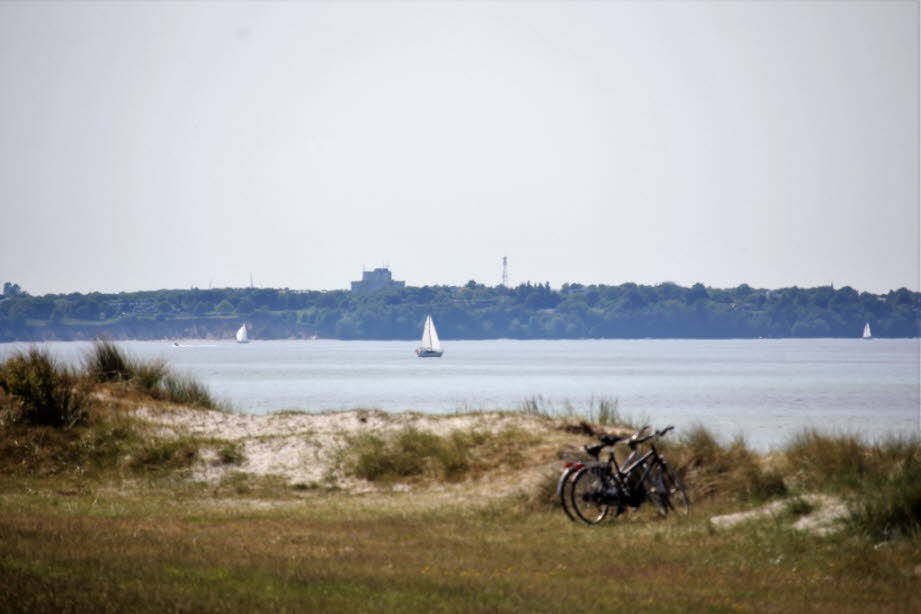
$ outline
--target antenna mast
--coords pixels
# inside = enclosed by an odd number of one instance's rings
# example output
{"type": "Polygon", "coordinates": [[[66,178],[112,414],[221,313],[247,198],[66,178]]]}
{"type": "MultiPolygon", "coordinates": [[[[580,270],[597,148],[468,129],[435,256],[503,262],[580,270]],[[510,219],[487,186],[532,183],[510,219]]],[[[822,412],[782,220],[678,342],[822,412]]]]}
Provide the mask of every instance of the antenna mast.
{"type": "Polygon", "coordinates": [[[502,262],[502,281],[501,285],[504,287],[508,287],[507,261],[507,257],[503,255],[502,262]]]}

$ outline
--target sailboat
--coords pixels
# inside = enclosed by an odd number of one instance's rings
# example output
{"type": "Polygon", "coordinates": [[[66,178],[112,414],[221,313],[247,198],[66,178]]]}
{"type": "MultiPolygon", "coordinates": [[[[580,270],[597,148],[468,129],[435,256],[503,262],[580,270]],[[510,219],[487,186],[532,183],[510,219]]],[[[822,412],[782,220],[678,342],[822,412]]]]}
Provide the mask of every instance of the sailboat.
{"type": "Polygon", "coordinates": [[[421,343],[420,347],[415,350],[417,356],[421,358],[428,357],[441,357],[443,352],[432,317],[428,315],[425,321],[421,343]]]}
{"type": "Polygon", "coordinates": [[[245,322],[236,333],[236,339],[237,343],[248,343],[249,341],[245,322]]]}
{"type": "Polygon", "coordinates": [[[862,338],[865,339],[872,339],[872,336],[869,323],[867,321],[863,330],[862,338]]]}

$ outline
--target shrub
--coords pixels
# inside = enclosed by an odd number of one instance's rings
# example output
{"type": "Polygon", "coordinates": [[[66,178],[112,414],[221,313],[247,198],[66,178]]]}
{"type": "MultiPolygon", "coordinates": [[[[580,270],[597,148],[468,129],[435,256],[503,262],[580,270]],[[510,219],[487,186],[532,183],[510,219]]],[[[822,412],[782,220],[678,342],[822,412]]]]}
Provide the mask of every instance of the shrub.
{"type": "Polygon", "coordinates": [[[69,427],[85,422],[87,418],[87,394],[72,372],[64,366],[58,365],[47,351],[32,347],[26,353],[18,353],[7,360],[0,368],[0,386],[8,398],[4,402],[13,421],[31,425],[42,425],[58,427],[69,427]]]}

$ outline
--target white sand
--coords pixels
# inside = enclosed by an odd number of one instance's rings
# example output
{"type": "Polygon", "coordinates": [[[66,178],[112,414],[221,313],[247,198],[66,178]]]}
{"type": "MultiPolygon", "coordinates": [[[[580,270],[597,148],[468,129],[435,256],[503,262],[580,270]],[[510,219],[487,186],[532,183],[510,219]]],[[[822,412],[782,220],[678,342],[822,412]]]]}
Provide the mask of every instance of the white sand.
{"type": "Polygon", "coordinates": [[[480,430],[496,433],[511,427],[533,433],[554,444],[539,447],[535,464],[524,471],[519,469],[514,476],[496,476],[487,489],[497,495],[532,484],[545,472],[561,464],[555,452],[568,441],[577,446],[586,438],[561,432],[559,422],[521,414],[497,412],[456,415],[427,415],[415,413],[389,413],[371,410],[355,410],[314,414],[289,412],[265,415],[251,415],[192,409],[158,404],[154,406],[142,406],[136,410],[138,417],[152,424],[157,435],[164,437],[193,436],[200,439],[228,440],[237,443],[246,459],[239,465],[222,463],[217,452],[222,444],[203,448],[193,469],[192,479],[216,483],[230,472],[241,472],[257,476],[276,476],[291,484],[334,486],[352,491],[372,490],[374,486],[343,474],[338,460],[349,438],[364,433],[383,434],[408,427],[441,435],[456,431],[480,430]]]}

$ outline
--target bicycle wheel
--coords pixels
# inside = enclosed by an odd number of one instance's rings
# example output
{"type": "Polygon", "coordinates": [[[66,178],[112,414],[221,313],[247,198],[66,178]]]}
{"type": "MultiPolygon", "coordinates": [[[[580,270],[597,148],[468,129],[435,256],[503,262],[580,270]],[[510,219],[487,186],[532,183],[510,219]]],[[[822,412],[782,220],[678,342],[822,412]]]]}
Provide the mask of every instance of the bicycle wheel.
{"type": "Polygon", "coordinates": [[[680,479],[671,470],[664,460],[650,473],[647,483],[649,497],[656,506],[660,514],[666,516],[671,510],[683,515],[687,515],[689,510],[689,499],[684,486],[680,479]]]}
{"type": "Polygon", "coordinates": [[[571,500],[573,510],[580,519],[589,524],[598,524],[608,515],[609,507],[603,497],[607,480],[605,475],[608,470],[607,466],[599,466],[597,467],[585,467],[579,470],[572,479],[571,500]]]}
{"type": "Polygon", "coordinates": [[[557,495],[564,511],[569,518],[575,523],[578,519],[571,507],[571,488],[574,475],[578,470],[574,465],[565,469],[560,476],[557,487],[557,495]]]}

